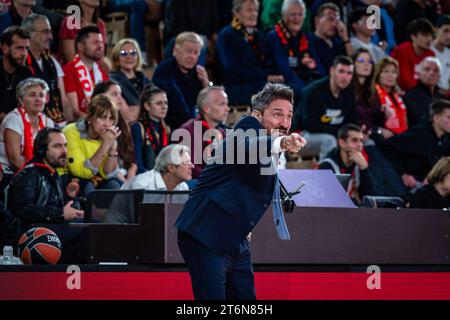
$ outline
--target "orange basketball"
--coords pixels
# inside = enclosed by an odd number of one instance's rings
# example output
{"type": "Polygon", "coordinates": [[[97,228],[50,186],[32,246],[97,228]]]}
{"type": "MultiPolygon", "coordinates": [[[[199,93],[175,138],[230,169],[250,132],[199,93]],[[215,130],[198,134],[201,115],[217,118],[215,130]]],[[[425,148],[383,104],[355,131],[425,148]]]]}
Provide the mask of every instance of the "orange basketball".
{"type": "Polygon", "coordinates": [[[61,242],[57,235],[52,230],[42,227],[37,227],[29,230],[22,235],[19,240],[19,256],[24,264],[55,264],[59,261],[61,254],[61,242]]]}

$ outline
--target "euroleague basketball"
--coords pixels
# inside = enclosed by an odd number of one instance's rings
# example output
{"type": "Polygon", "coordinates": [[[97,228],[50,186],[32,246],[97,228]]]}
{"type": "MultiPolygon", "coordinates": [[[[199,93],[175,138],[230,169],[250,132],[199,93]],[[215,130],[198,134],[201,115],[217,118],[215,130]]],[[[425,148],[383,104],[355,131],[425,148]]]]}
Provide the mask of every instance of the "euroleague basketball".
{"type": "Polygon", "coordinates": [[[18,245],[19,245],[19,256],[24,264],[55,264],[59,261],[61,254],[61,241],[55,233],[49,229],[42,227],[36,227],[27,231],[20,237],[18,245]]]}

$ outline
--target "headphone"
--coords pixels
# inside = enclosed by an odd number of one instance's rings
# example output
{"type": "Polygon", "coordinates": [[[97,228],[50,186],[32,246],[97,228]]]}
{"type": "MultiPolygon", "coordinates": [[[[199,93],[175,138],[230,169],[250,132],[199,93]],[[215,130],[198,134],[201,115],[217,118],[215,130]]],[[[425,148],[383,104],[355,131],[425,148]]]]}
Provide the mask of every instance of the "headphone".
{"type": "Polygon", "coordinates": [[[49,137],[51,133],[62,133],[61,129],[55,128],[50,128],[46,127],[39,131],[34,141],[34,147],[33,154],[35,158],[39,159],[43,159],[46,157],[46,153],[48,149],[49,137]]]}

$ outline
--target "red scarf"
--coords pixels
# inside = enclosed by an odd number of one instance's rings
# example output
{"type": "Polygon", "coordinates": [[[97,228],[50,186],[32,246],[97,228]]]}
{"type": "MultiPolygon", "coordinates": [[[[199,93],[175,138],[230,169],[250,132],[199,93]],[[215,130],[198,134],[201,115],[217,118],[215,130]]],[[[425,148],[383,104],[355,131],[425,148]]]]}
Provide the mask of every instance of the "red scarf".
{"type": "Polygon", "coordinates": [[[258,29],[254,28],[254,32],[251,34],[247,32],[246,28],[242,26],[238,18],[234,17],[231,23],[231,27],[236,30],[242,33],[245,39],[249,44],[255,53],[256,56],[259,61],[263,61],[263,56],[258,42],[256,38],[257,30],[258,29]]]}
{"type": "Polygon", "coordinates": [[[281,20],[275,25],[275,30],[289,57],[293,57],[297,55],[301,58],[304,54],[308,54],[308,50],[309,44],[308,40],[304,33],[301,34],[300,40],[298,44],[298,48],[294,48],[290,44],[290,40],[294,37],[281,20]],[[294,52],[294,49],[298,49],[298,53],[294,52]]]}
{"type": "Polygon", "coordinates": [[[151,143],[152,147],[152,149],[156,152],[160,150],[168,145],[168,136],[165,124],[161,121],[160,124],[161,131],[159,135],[158,134],[155,130],[154,126],[151,120],[150,120],[146,126],[146,132],[151,143]]]}
{"type": "Polygon", "coordinates": [[[57,171],[44,163],[36,162],[24,162],[23,164],[17,171],[14,175],[14,177],[18,175],[25,167],[29,165],[41,167],[47,169],[53,176],[56,172],[57,171]]]}
{"type": "Polygon", "coordinates": [[[390,110],[391,116],[385,119],[385,128],[386,128],[397,134],[404,132],[408,129],[407,116],[406,107],[400,95],[395,91],[391,96],[387,92],[383,87],[376,83],[375,87],[378,97],[379,97],[382,111],[390,110]]]}
{"type": "MultiPolygon", "coordinates": [[[[34,133],[31,125],[26,114],[26,111],[24,107],[19,107],[18,110],[21,116],[23,122],[24,132],[24,139],[23,154],[25,161],[26,162],[32,159],[34,147],[33,146],[33,133],[34,133]]],[[[38,114],[39,122],[39,131],[43,129],[45,126],[42,117],[41,113],[38,114]]]]}

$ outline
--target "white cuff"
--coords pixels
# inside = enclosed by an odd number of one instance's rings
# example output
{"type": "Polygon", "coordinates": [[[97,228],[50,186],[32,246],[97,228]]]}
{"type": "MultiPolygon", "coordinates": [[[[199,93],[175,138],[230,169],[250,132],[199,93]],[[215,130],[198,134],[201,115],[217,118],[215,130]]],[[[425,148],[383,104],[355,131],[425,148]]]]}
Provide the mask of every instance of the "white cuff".
{"type": "Polygon", "coordinates": [[[287,150],[288,149],[282,149],[281,147],[281,143],[282,139],[286,136],[282,136],[274,139],[274,141],[272,145],[271,153],[274,154],[278,154],[283,152],[287,150]]]}

